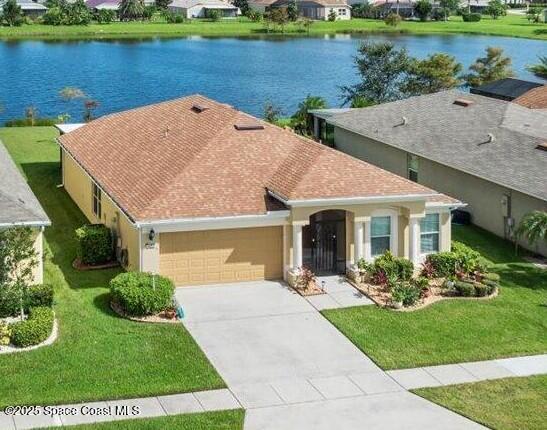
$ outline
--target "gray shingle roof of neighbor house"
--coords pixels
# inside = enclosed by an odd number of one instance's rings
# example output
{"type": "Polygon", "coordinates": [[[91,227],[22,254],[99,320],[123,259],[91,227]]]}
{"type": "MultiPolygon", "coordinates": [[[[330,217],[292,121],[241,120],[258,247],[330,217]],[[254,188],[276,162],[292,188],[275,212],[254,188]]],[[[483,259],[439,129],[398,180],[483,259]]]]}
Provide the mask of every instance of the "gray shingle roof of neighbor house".
{"type": "Polygon", "coordinates": [[[455,90],[450,90],[365,108],[352,110],[331,116],[328,122],[339,127],[448,166],[543,200],[547,200],[547,152],[543,146],[547,140],[547,112],[529,109],[517,104],[455,90]],[[467,106],[462,106],[466,101],[471,103],[467,106]]]}
{"type": "Polygon", "coordinates": [[[31,226],[45,226],[50,225],[50,221],[34,194],[12,160],[4,145],[0,142],[0,228],[5,227],[26,225],[31,226]]]}

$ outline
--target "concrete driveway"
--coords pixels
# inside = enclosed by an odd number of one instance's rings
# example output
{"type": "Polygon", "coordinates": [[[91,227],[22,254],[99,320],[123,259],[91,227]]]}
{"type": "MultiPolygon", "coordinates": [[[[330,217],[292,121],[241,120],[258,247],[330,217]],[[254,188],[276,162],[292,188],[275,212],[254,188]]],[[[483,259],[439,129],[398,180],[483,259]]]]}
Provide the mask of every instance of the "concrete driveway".
{"type": "Polygon", "coordinates": [[[237,399],[246,410],[245,429],[349,429],[376,428],[436,429],[442,427],[446,429],[482,428],[471,421],[409,393],[376,365],[333,326],[306,300],[279,282],[261,281],[235,284],[177,288],[176,297],[185,310],[184,324],[224,379],[237,399]]]}

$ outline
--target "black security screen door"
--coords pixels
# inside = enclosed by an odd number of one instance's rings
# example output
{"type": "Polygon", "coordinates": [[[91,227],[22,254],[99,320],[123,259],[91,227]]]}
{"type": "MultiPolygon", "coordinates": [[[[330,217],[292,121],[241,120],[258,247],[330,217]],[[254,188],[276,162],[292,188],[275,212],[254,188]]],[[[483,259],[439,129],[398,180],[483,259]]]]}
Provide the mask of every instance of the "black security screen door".
{"type": "Polygon", "coordinates": [[[342,273],[345,268],[345,211],[330,210],[320,212],[311,216],[309,225],[304,228],[303,235],[304,265],[310,267],[314,273],[319,274],[342,273]]]}

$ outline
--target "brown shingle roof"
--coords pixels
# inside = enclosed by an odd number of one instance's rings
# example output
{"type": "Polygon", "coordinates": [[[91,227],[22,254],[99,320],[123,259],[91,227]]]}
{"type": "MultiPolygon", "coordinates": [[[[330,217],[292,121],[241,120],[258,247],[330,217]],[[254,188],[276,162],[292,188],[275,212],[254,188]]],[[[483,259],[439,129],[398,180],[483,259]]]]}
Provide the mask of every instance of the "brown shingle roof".
{"type": "MultiPolygon", "coordinates": [[[[418,194],[430,195],[432,190],[283,129],[256,119],[227,105],[196,95],[131,110],[103,117],[58,138],[60,143],[133,220],[139,221],[176,218],[260,214],[280,208],[267,197],[267,189],[288,200],[418,194]],[[235,123],[248,123],[252,121],[260,123],[264,128],[260,130],[236,130],[235,123]],[[194,104],[206,108],[199,113],[193,108],[194,104]]],[[[444,201],[445,196],[439,195],[439,201],[444,201]]]]}
{"type": "Polygon", "coordinates": [[[525,107],[532,109],[547,109],[547,84],[539,87],[532,89],[523,94],[514,100],[513,102],[525,107]]]}

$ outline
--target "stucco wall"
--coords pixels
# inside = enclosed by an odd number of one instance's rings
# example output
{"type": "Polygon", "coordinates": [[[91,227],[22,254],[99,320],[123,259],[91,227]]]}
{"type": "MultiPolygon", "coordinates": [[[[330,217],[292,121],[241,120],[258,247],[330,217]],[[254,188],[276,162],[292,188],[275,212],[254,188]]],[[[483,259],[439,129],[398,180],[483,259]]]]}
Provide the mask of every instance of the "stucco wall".
{"type": "MultiPolygon", "coordinates": [[[[511,199],[511,214],[517,226],[524,214],[536,210],[547,211],[547,202],[535,198],[452,168],[420,157],[418,178],[420,183],[438,191],[459,199],[469,205],[464,209],[471,213],[473,223],[501,237],[510,238],[505,233],[501,201],[504,195],[509,195],[511,199]]],[[[345,130],[335,127],[335,136],[336,148],[346,153],[374,164],[399,175],[407,178],[407,152],[375,141],[345,130]]],[[[547,246],[543,245],[532,249],[547,255],[547,246]]],[[[525,241],[519,241],[523,247],[531,248],[525,241]]]]}
{"type": "Polygon", "coordinates": [[[87,218],[90,223],[102,223],[117,232],[119,241],[118,245],[123,249],[127,249],[128,255],[128,263],[125,269],[132,270],[138,270],[139,266],[139,245],[138,230],[129,222],[125,216],[105,193],[102,193],[101,200],[102,205],[101,218],[99,218],[92,212],[92,182],[89,177],[71,157],[63,152],[63,178],[64,188],[87,218]]]}
{"type": "Polygon", "coordinates": [[[43,284],[43,233],[42,229],[38,228],[33,230],[34,236],[34,249],[36,253],[36,260],[37,264],[33,267],[32,272],[32,284],[43,284]]]}

